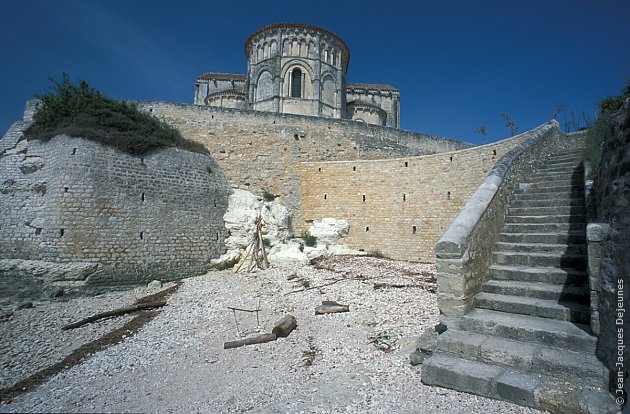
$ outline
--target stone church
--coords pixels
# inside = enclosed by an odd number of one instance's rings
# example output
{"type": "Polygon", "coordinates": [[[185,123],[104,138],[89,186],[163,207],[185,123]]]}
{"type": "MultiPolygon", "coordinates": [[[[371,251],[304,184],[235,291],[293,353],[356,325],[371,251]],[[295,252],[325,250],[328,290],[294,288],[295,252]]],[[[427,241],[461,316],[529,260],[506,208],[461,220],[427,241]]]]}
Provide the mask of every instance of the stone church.
{"type": "Polygon", "coordinates": [[[301,24],[273,24],[257,30],[246,41],[244,47],[248,65],[247,74],[206,73],[198,77],[196,82],[194,104],[206,106],[357,120],[370,124],[399,128],[400,116],[399,112],[400,92],[392,86],[379,84],[347,83],[346,78],[350,55],[349,48],[343,40],[333,33],[318,27],[301,24]]]}

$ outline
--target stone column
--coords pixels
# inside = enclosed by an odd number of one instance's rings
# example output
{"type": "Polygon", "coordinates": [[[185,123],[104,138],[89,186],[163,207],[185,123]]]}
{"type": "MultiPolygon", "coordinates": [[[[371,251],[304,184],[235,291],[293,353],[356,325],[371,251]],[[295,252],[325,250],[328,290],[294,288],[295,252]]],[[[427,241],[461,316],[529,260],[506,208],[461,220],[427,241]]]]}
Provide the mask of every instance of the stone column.
{"type": "Polygon", "coordinates": [[[599,294],[601,291],[601,267],[604,249],[603,244],[608,239],[610,232],[610,225],[603,223],[592,223],[587,225],[588,263],[588,269],[590,296],[591,318],[591,328],[594,334],[598,336],[600,332],[599,305],[599,294]]]}

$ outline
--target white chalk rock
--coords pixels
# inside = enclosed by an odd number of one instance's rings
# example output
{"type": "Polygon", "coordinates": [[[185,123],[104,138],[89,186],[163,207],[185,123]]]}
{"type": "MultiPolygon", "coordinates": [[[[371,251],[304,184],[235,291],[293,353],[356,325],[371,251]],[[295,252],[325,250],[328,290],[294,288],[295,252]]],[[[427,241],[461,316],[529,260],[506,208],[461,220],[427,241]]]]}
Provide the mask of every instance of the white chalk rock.
{"type": "Polygon", "coordinates": [[[291,264],[305,264],[309,263],[309,258],[304,252],[300,250],[300,243],[291,239],[287,244],[278,244],[271,249],[268,254],[268,259],[271,265],[277,265],[279,266],[291,264]]]}
{"type": "Polygon", "coordinates": [[[340,239],[341,239],[347,235],[349,230],[349,223],[345,220],[339,220],[332,218],[325,218],[321,220],[315,220],[308,231],[310,235],[317,238],[318,243],[324,244],[328,246],[338,244],[340,239]]]}
{"type": "Polygon", "coordinates": [[[351,248],[346,245],[342,244],[338,244],[333,246],[329,246],[328,251],[329,254],[338,255],[345,255],[360,256],[368,254],[366,253],[368,252],[356,250],[351,248]]]}
{"type": "Polygon", "coordinates": [[[329,254],[329,252],[325,244],[318,244],[317,246],[313,247],[304,246],[303,250],[309,260],[311,260],[317,257],[324,255],[329,254]]]}
{"type": "Polygon", "coordinates": [[[226,241],[227,251],[245,249],[250,243],[255,226],[255,221],[259,215],[262,205],[262,199],[245,190],[233,189],[233,193],[229,196],[228,203],[228,208],[224,216],[225,226],[230,234],[226,241]]]}
{"type": "Polygon", "coordinates": [[[290,215],[287,207],[275,200],[272,202],[266,202],[262,208],[262,217],[267,226],[263,229],[264,239],[268,239],[271,247],[272,247],[278,244],[284,243],[292,237],[290,230],[290,215]]]}

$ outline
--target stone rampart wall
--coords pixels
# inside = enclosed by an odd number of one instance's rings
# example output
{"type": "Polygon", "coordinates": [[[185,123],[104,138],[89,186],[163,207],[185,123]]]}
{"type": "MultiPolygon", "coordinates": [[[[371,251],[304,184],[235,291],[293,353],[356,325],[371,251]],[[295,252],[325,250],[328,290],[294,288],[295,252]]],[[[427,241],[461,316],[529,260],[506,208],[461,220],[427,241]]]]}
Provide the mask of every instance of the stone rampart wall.
{"type": "Polygon", "coordinates": [[[179,129],[184,137],[200,142],[208,148],[212,156],[222,167],[231,186],[248,190],[258,194],[268,191],[281,197],[281,202],[289,207],[295,223],[301,223],[300,174],[299,163],[307,161],[320,161],[378,159],[429,154],[466,148],[471,146],[463,142],[385,127],[374,126],[350,120],[310,117],[306,116],[225,109],[193,105],[143,101],[137,103],[139,108],[161,118],[179,129]]]}
{"type": "MultiPolygon", "coordinates": [[[[94,272],[80,280],[40,280],[41,284],[52,282],[70,288],[134,284],[153,279],[172,280],[203,273],[209,260],[223,254],[225,233],[222,217],[226,210],[229,188],[221,169],[211,157],[175,148],[160,149],[143,156],[132,156],[110,147],[84,139],[58,136],[46,143],[21,139],[13,149],[7,150],[0,157],[0,259],[24,259],[63,263],[98,263],[94,272]]],[[[3,285],[9,281],[3,273],[3,285]]]]}
{"type": "Polygon", "coordinates": [[[379,252],[391,258],[435,262],[434,246],[438,240],[499,158],[517,145],[538,132],[538,129],[495,143],[463,150],[445,152],[434,155],[367,161],[357,160],[338,162],[307,162],[302,164],[302,202],[304,224],[299,228],[304,229],[307,222],[328,217],[348,220],[351,229],[345,242],[351,247],[371,252],[379,252]]]}

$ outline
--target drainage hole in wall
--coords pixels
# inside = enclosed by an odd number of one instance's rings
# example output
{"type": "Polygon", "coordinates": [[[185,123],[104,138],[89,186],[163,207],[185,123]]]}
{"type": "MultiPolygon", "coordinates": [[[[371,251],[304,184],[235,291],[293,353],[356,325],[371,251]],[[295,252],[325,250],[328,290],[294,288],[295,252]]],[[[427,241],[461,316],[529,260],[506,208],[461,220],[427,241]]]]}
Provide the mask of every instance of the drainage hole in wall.
{"type": "Polygon", "coordinates": [[[140,232],[140,235],[139,236],[142,241],[144,238],[144,232],[140,232]]]}
{"type": "Polygon", "coordinates": [[[417,232],[417,226],[413,226],[412,229],[413,234],[416,234],[417,232]]]}
{"type": "Polygon", "coordinates": [[[61,228],[60,231],[60,237],[64,237],[65,231],[65,229],[61,228]]]}

